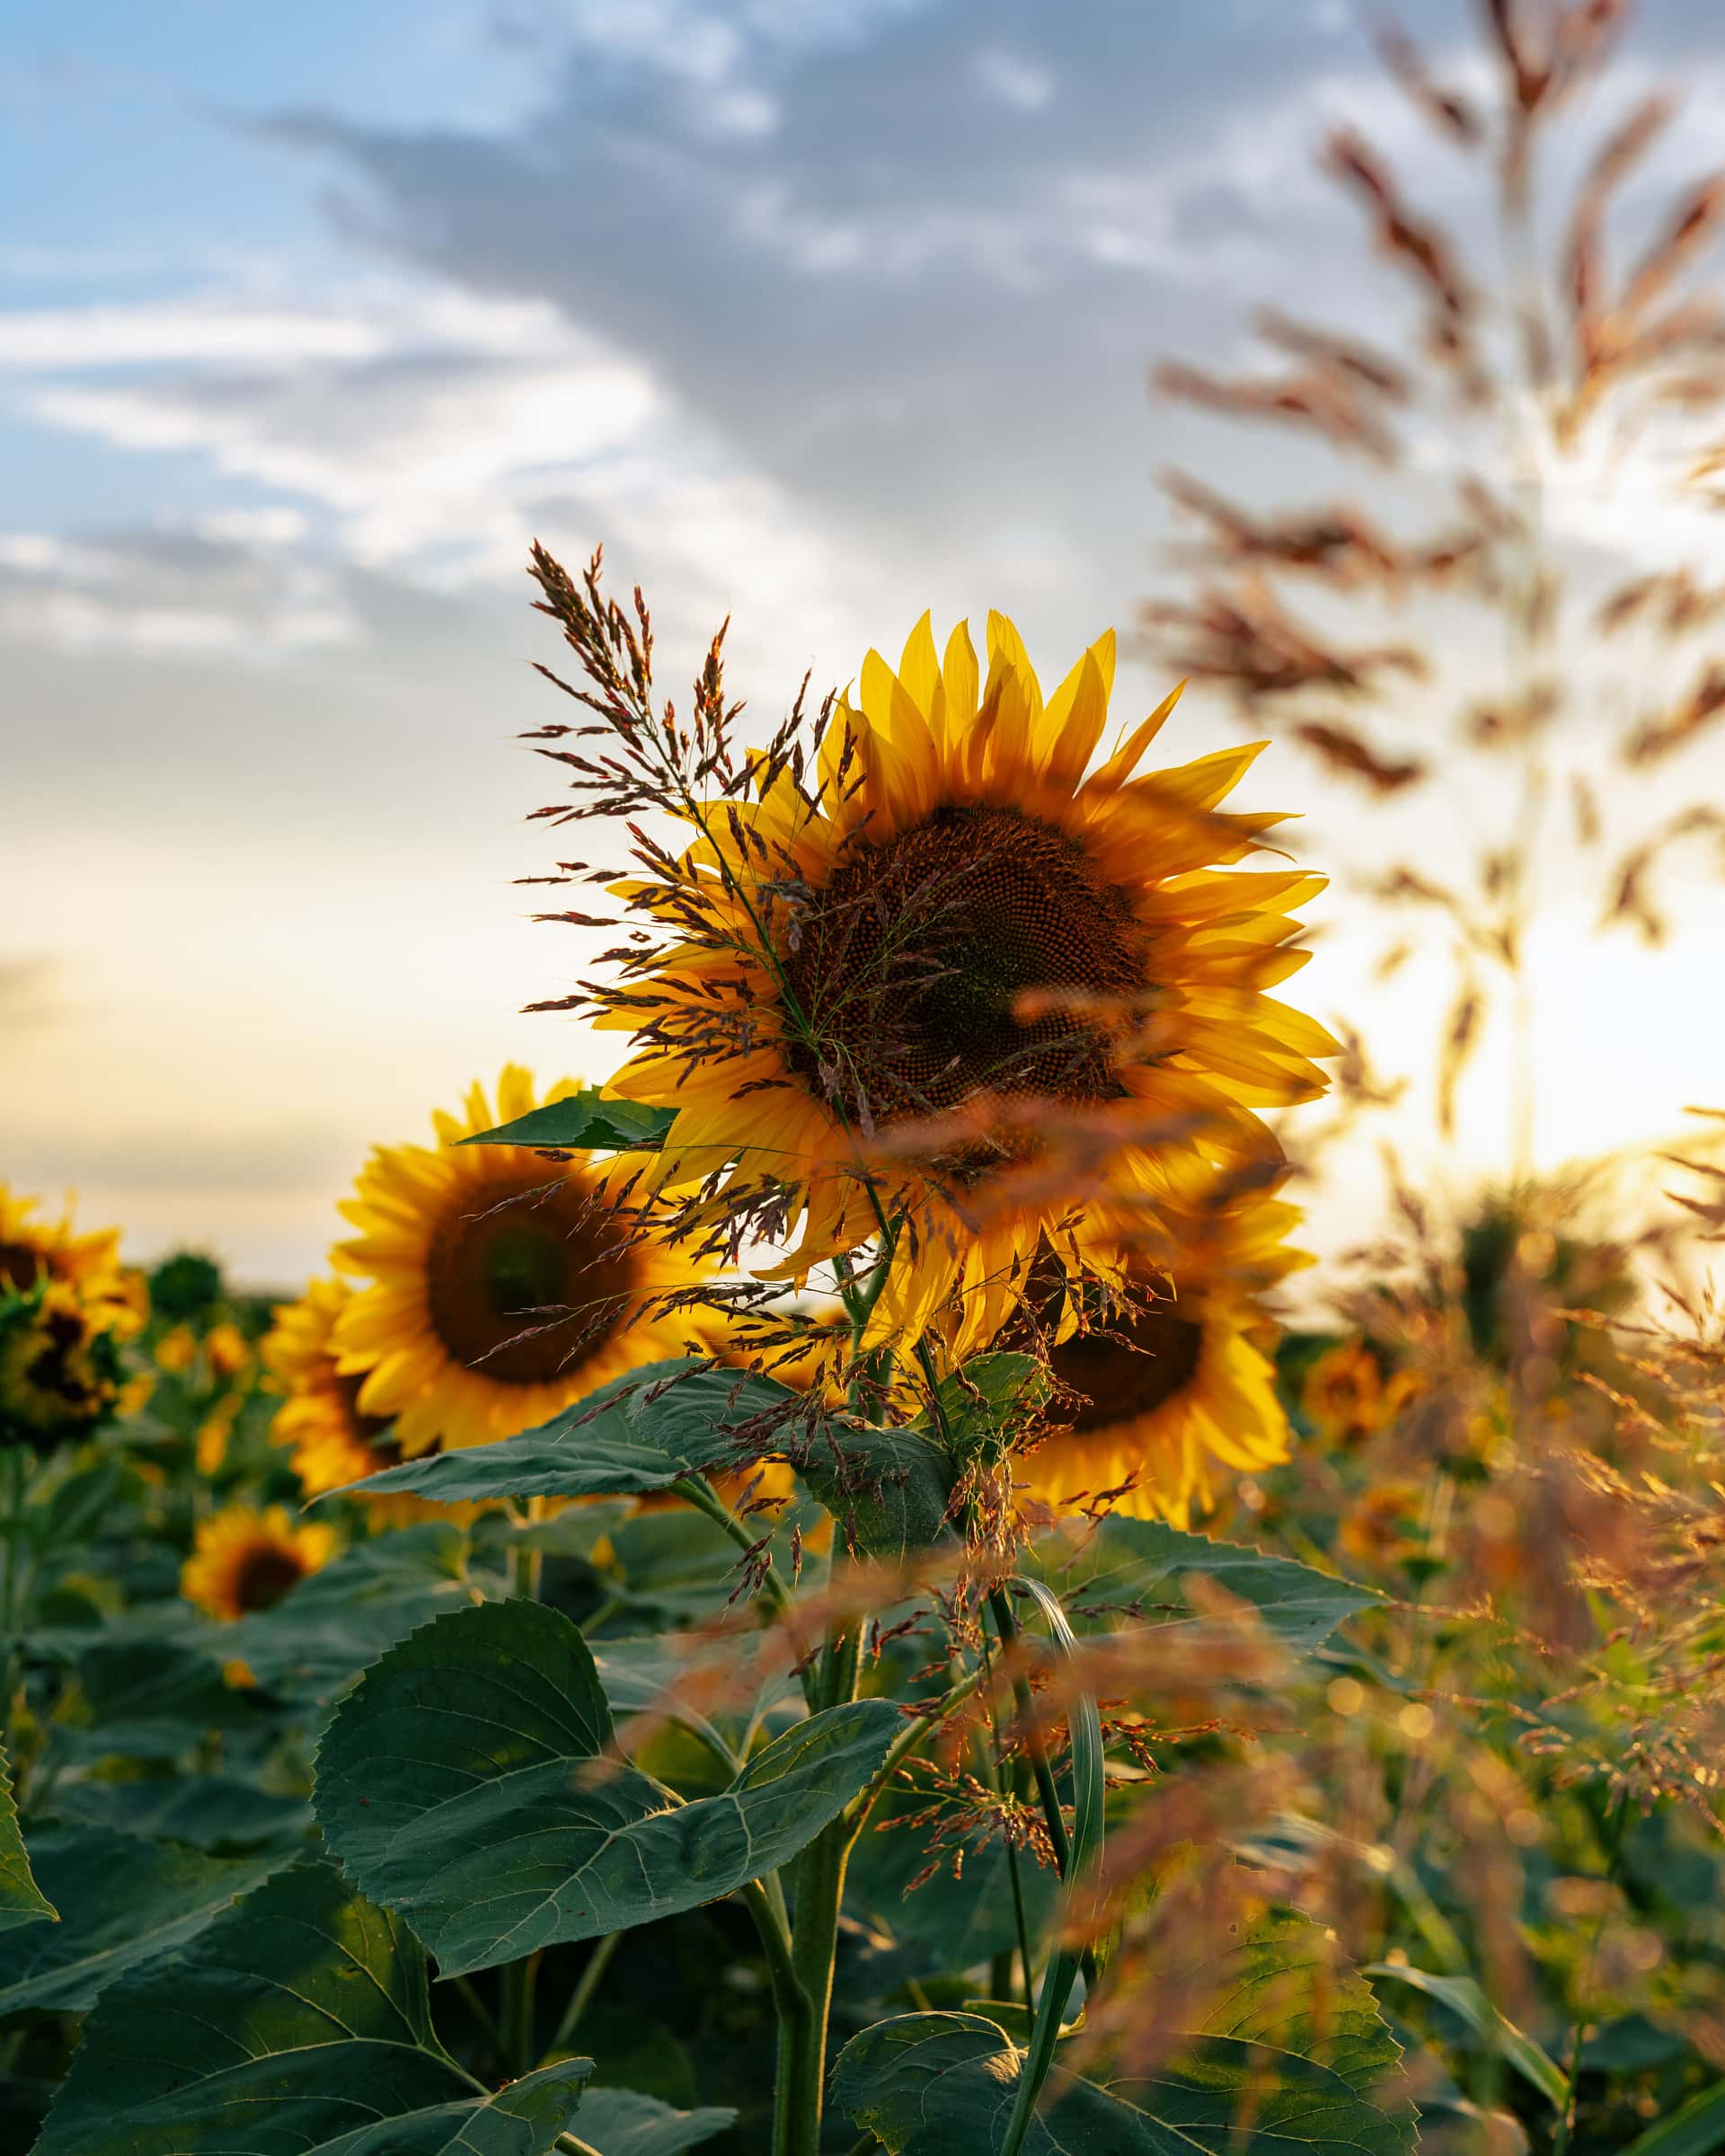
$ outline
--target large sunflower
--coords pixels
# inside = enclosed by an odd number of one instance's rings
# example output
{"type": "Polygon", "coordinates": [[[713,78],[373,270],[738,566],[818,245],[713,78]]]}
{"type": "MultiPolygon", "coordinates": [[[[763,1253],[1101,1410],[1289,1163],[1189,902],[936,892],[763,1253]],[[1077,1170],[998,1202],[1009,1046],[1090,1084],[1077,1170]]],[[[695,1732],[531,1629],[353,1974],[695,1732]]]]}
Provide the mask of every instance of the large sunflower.
{"type": "Polygon", "coordinates": [[[1063,1511],[1099,1498],[1122,1513],[1186,1524],[1192,1508],[1214,1505],[1216,1471],[1256,1471],[1287,1458],[1288,1429],[1268,1346],[1274,1334],[1261,1298],[1280,1277],[1310,1259],[1284,1241],[1300,1216],[1296,1207],[1259,1195],[1183,1223],[1171,1275],[1162,1257],[1133,1243],[1122,1244],[1118,1269],[1128,1292],[1086,1323],[1084,1292],[1053,1294],[1046,1312],[1053,1339],[1043,1351],[1057,1390],[1049,1418],[1059,1427],[1012,1465],[1019,1489],[1063,1511]]]}
{"type": "MultiPolygon", "coordinates": [[[[360,1233],[332,1253],[338,1267],[367,1282],[334,1319],[339,1374],[360,1379],[355,1404],[364,1417],[393,1420],[394,1441],[404,1456],[491,1442],[535,1426],[626,1369],[680,1351],[683,1331],[653,1300],[692,1279],[688,1261],[635,1233],[601,1172],[579,1154],[556,1163],[517,1147],[461,1147],[460,1140],[529,1112],[536,1104],[530,1074],[509,1065],[499,1080],[496,1117],[481,1085],[469,1091],[463,1117],[434,1114],[440,1150],[410,1144],[376,1148],[341,1211],[360,1233]]],[[[580,1090],[569,1081],[550,1090],[548,1101],[580,1090]]]]}
{"type": "Polygon", "coordinates": [[[1325,1082],[1311,1058],[1335,1052],[1325,1030],[1264,994],[1303,963],[1289,911],[1323,887],[1301,871],[1229,872],[1278,817],[1217,808],[1258,751],[1247,747],[1146,775],[1137,767],[1175,700],[1171,695],[1095,769],[1115,666],[1112,634],[1092,645],[1046,703],[1015,628],[991,614],[986,683],[963,623],[938,658],[927,615],[914,630],[896,673],[872,650],[862,666],[858,700],[837,702],[822,742],[813,797],[782,764],[757,765],[754,801],[702,816],[703,838],[660,879],[617,887],[637,907],[693,933],[636,961],[598,1022],[636,1032],[646,1047],[612,1082],[615,1094],[678,1111],[651,1179],[659,1189],[708,1183],[710,1206],[781,1207],[791,1278],[893,1226],[898,1253],[870,1338],[914,1337],[958,1301],[960,1353],[991,1337],[1013,1309],[1031,1263],[1051,1237],[1071,1270],[1084,1263],[1074,1233],[1092,1190],[1048,1167],[1051,1140],[1075,1132],[1100,1191],[1130,1189],[1153,1207],[1168,1191],[1170,1162],[1228,1166],[1277,1148],[1254,1110],[1314,1097],[1325,1082]]]}
{"type": "Polygon", "coordinates": [[[229,1621],[272,1606],[303,1578],[326,1563],[339,1543],[335,1530],[327,1524],[295,1525],[283,1507],[274,1505],[261,1512],[243,1507],[232,1507],[199,1523],[192,1552],[181,1568],[181,1592],[185,1598],[219,1620],[229,1621]]]}

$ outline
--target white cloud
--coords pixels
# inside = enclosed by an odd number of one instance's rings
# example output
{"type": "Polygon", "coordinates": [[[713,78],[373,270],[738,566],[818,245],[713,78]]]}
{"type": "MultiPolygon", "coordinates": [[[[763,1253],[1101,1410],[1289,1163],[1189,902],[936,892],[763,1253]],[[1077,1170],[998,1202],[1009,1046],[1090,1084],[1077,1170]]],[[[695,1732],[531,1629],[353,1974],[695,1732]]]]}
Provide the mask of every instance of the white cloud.
{"type": "Polygon", "coordinates": [[[337,579],[327,568],[287,553],[304,523],[290,511],[269,510],[174,521],[97,541],[71,542],[39,532],[0,533],[0,636],[75,653],[119,649],[147,655],[256,660],[299,650],[355,642],[361,633],[337,579]]]}
{"type": "Polygon", "coordinates": [[[977,54],[973,70],[981,87],[1000,102],[1014,110],[1026,113],[1041,110],[1049,103],[1055,93],[1055,80],[1047,70],[1007,50],[993,47],[977,54]]]}
{"type": "MultiPolygon", "coordinates": [[[[318,546],[360,568],[445,588],[519,576],[527,540],[548,514],[578,525],[577,544],[604,535],[668,561],[668,573],[729,603],[739,587],[777,609],[793,605],[812,629],[834,624],[833,592],[845,583],[833,546],[783,491],[678,405],[647,365],[576,328],[551,304],[482,297],[431,278],[363,280],[290,305],[248,284],[179,301],[18,313],[0,323],[0,362],[22,378],[18,394],[37,424],[100,440],[119,452],[196,452],[229,478],[283,497],[203,524],[208,541],[297,553],[309,578],[318,546]]],[[[199,594],[219,587],[199,565],[176,605],[121,602],[110,556],[92,548],[42,554],[53,543],[24,533],[3,543],[10,577],[0,626],[70,647],[114,641],[177,649],[238,648],[261,633],[254,608],[225,612],[199,594]]],[[[334,603],[285,600],[268,615],[265,642],[325,641],[352,632],[334,603]]]]}

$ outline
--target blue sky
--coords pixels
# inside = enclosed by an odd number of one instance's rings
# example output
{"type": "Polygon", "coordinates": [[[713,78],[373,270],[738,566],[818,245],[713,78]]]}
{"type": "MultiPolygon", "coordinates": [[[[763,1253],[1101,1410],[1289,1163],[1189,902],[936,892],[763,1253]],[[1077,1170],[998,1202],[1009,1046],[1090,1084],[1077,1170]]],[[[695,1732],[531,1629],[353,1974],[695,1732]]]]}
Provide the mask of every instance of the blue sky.
{"type": "MultiPolygon", "coordinates": [[[[770,718],[803,672],[845,680],[871,641],[894,651],[915,617],[1007,609],[1049,668],[1170,575],[1154,473],[1175,456],[1234,483],[1304,476],[1300,455],[1151,404],[1145,368],[1164,350],[1235,362],[1252,300],[1325,304],[1386,332],[1388,301],[1310,158],[1328,121],[1359,117],[1442,201],[1460,200],[1455,166],[1395,102],[1345,0],[1097,0],[1057,12],[1027,0],[321,0],[284,11],[110,0],[0,16],[0,649],[5,687],[12,903],[0,930],[2,1175],[128,1221],[136,1249],[210,1241],[251,1277],[287,1283],[317,1259],[338,1195],[371,1138],[420,1135],[427,1111],[510,1055],[551,1073],[602,1066],[592,1042],[517,1008],[564,985],[579,954],[529,923],[509,879],[544,866],[525,813],[543,784],[511,736],[546,715],[526,658],[551,656],[519,572],[530,535],[576,556],[604,538],[618,575],[649,585],[673,677],[728,611],[738,685],[770,718]]],[[[1552,1153],[1659,1132],[1706,1081],[1684,1067],[1711,1050],[1676,952],[1622,977],[1650,1011],[1685,1003],[1657,1082],[1600,1044],[1591,1084],[1552,1124],[1552,1153]]],[[[1700,0],[1650,4],[1614,98],[1680,64],[1691,102],[1650,176],[1694,167],[1725,115],[1725,36],[1700,0]]],[[[1366,990],[1366,945],[1337,910],[1305,997],[1327,1012],[1365,995],[1397,1044],[1415,1044],[1438,988],[1417,969],[1393,995],[1366,990]]],[[[1278,747],[1253,780],[1262,799],[1308,805],[1314,845],[1348,841],[1358,807],[1278,747]]],[[[1560,920],[1551,957],[1560,1012],[1616,976],[1560,920]]],[[[1440,52],[1463,49],[1470,10],[1428,0],[1403,12],[1440,52]]],[[[1227,713],[1196,695],[1182,714],[1181,754],[1236,738],[1227,713]]],[[[1489,1058],[1473,1097],[1477,1160],[1489,1162],[1499,1125],[1489,1058]]],[[[1453,848],[1455,798],[1429,804],[1402,842],[1453,848]]],[[[1161,676],[1140,658],[1122,670],[1122,696],[1154,701],[1161,676]]],[[[1577,544],[1615,548],[1623,531],[1577,512],[1577,544]]],[[[1650,518],[1639,543],[1687,543],[1650,518]]]]}

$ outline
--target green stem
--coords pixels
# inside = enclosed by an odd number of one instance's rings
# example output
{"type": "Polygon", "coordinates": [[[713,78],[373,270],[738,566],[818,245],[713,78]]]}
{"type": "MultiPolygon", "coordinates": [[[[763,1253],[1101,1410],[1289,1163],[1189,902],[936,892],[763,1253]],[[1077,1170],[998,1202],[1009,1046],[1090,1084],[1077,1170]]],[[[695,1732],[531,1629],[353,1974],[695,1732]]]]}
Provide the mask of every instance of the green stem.
{"type": "MultiPolygon", "coordinates": [[[[1070,1841],[1057,1787],[1035,1717],[1034,1702],[1029,1683],[1021,1667],[1015,1666],[1012,1680],[1015,1705],[1023,1731],[1026,1752],[1055,1853],[1058,1872],[1063,1881],[1068,1877],[1071,1862],[1070,1841]]],[[[998,1586],[989,1591],[989,1608],[1004,1648],[1012,1655],[1020,1636],[1006,1589],[998,1586]]]]}
{"type": "Polygon", "coordinates": [[[794,1963],[792,1939],[785,1919],[782,1894],[770,1895],[761,1881],[752,1881],[742,1889],[742,1898],[755,1923],[767,1965],[778,2030],[772,2149],[774,2156],[784,2156],[806,2144],[798,2140],[799,2066],[809,2046],[812,2004],[794,1963]]]}
{"type": "Polygon", "coordinates": [[[853,1805],[851,1813],[857,1833],[865,1826],[876,1805],[890,1785],[897,1769],[921,1750],[952,1711],[983,1685],[989,1674],[986,1665],[980,1665],[945,1694],[934,1712],[911,1721],[888,1749],[882,1766],[853,1805]]]}
{"type": "MultiPolygon", "coordinates": [[[[539,1598],[543,1570],[543,1552],[535,1546],[517,1543],[509,1551],[509,1566],[512,1593],[517,1596],[535,1600],[539,1598]]],[[[526,1517],[529,1524],[537,1524],[544,1515],[544,1502],[542,1498],[527,1499],[526,1517]]]]}
{"type": "MultiPolygon", "coordinates": [[[[827,2040],[841,1907],[849,1855],[859,1830],[859,1809],[854,1806],[829,1824],[797,1857],[792,1868],[794,1930],[791,1948],[791,1967],[805,2009],[793,2027],[781,2020],[773,2156],[819,2156],[825,2081],[827,2040]]],[[[852,1620],[836,1630],[820,1658],[815,1683],[816,1695],[825,1706],[842,1704],[855,1695],[859,1667],[860,1624],[852,1620]]]]}
{"type": "MultiPolygon", "coordinates": [[[[1569,2046],[1567,2098],[1559,2115],[1552,2143],[1553,2156],[1568,2156],[1576,2122],[1579,2077],[1586,2019],[1587,1994],[1591,1987],[1606,1919],[1603,1909],[1597,1922],[1577,1999],[1569,2046]]],[[[1628,1796],[1623,1793],[1606,1824],[1604,1841],[1607,1860],[1605,1879],[1615,1883],[1627,1821],[1628,1796]]]]}
{"type": "Polygon", "coordinates": [[[22,1805],[23,1763],[17,1758],[13,1737],[13,1713],[22,1672],[21,1630],[27,1613],[24,1591],[25,1558],[22,1541],[31,1466],[28,1448],[20,1442],[0,1448],[0,1534],[4,1534],[4,1588],[0,1595],[0,1739],[12,1767],[14,1800],[22,1805]]]}
{"type": "MultiPolygon", "coordinates": [[[[744,1551],[753,1551],[759,1539],[725,1504],[702,1475],[689,1475],[670,1485],[670,1494],[685,1501],[712,1521],[744,1551]]],[[[762,1594],[777,1613],[783,1614],[792,1607],[792,1595],[777,1574],[768,1553],[759,1552],[764,1568],[760,1582],[762,1594]]]]}
{"type": "Polygon", "coordinates": [[[464,2001],[501,2063],[505,2051],[504,2038],[499,2024],[469,1977],[461,1975],[454,1980],[456,1991],[464,2001]]]}
{"type": "Polygon", "coordinates": [[[516,2078],[532,2070],[537,2054],[534,2038],[536,1984],[541,1955],[536,1952],[503,1967],[500,1979],[500,2018],[504,2043],[504,2070],[516,2078]]]}
{"type": "Polygon", "coordinates": [[[550,2043],[546,2056],[563,2051],[593,1998],[623,1936],[619,1931],[598,1939],[572,1990],[562,2016],[550,2043]]]}

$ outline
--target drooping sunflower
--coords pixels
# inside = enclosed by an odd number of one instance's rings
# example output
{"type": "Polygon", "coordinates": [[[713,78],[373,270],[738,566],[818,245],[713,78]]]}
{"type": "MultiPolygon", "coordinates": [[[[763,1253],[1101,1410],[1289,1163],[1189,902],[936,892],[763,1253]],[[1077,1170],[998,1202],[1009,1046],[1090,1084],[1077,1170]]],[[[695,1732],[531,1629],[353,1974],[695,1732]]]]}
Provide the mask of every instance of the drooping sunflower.
{"type": "Polygon", "coordinates": [[[261,1512],[246,1507],[233,1507],[199,1523],[193,1550],[182,1566],[181,1582],[182,1596],[217,1619],[230,1621],[274,1605],[299,1581],[325,1564],[338,1547],[336,1530],[325,1524],[295,1526],[284,1507],[273,1506],[261,1512]]]}
{"type": "Polygon", "coordinates": [[[997,613],[988,619],[986,681],[961,623],[939,658],[926,614],[912,633],[896,673],[876,651],[863,661],[857,700],[839,700],[823,738],[813,791],[780,764],[756,764],[754,801],[703,817],[703,835],[668,875],[615,887],[639,910],[700,932],[642,955],[597,1022],[635,1032],[644,1046],[609,1090],[677,1112],[650,1185],[777,1204],[795,1252],[780,1270],[791,1279],[891,1225],[898,1252],[869,1337],[916,1337],[956,1300],[962,1312],[956,1352],[989,1339],[1013,1311],[1036,1256],[1052,1243],[1073,1271],[1083,1266],[1070,1230],[1090,1193],[1046,1169],[1051,1132],[1081,1130],[1101,1188],[1129,1188],[1151,1203],[1169,1188],[1170,1160],[1227,1166],[1278,1151],[1255,1110],[1314,1097],[1326,1082],[1312,1059],[1336,1051],[1325,1029],[1264,993],[1303,963],[1291,915],[1324,880],[1297,870],[1234,871],[1278,816],[1220,811],[1258,747],[1226,750],[1153,774],[1137,766],[1176,700],[1171,695],[1094,768],[1115,669],[1112,633],[1092,644],[1046,702],[1016,629],[997,613]]]}
{"type": "Polygon", "coordinates": [[[1089,1323],[1082,1308],[1085,1291],[1069,1291],[1046,1306],[1051,1337],[1044,1351],[1056,1390],[1049,1418],[1057,1427],[1031,1453],[1013,1460],[1014,1478],[1022,1491],[1062,1511],[1101,1498],[1120,1513],[1186,1525],[1192,1510],[1214,1506],[1217,1472],[1258,1471],[1287,1458],[1289,1431],[1269,1348],[1275,1333],[1261,1298],[1282,1277],[1310,1259],[1285,1243],[1300,1214],[1275,1197],[1257,1194],[1197,1218],[1189,1215],[1172,1253],[1123,1245],[1118,1269],[1127,1292],[1089,1323]]]}
{"type": "MultiPolygon", "coordinates": [[[[692,1265],[670,1248],[638,1234],[602,1170],[579,1153],[558,1163],[518,1147],[461,1147],[460,1140],[528,1113],[536,1104],[530,1074],[509,1065],[499,1081],[496,1116],[481,1085],[467,1093],[464,1116],[433,1115],[439,1149],[411,1144],[376,1148],[341,1211],[360,1233],[332,1253],[336,1266],[364,1283],[333,1320],[339,1374],[359,1380],[355,1404],[361,1416],[391,1421],[402,1456],[488,1443],[535,1426],[626,1369],[681,1351],[684,1329],[662,1314],[654,1298],[691,1282],[692,1265]]],[[[547,1101],[580,1091],[572,1080],[551,1088],[547,1101]]]]}

